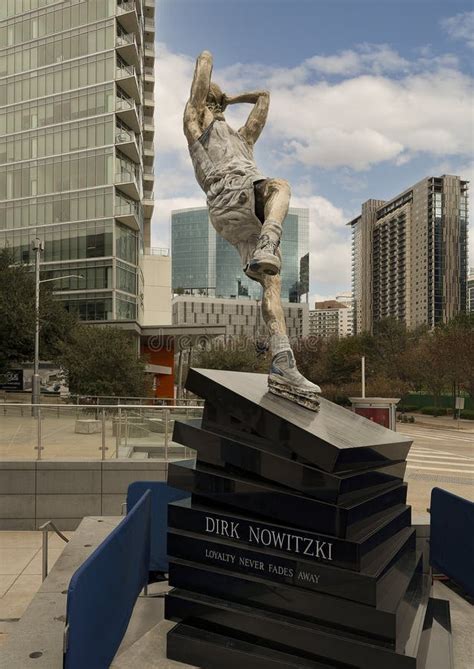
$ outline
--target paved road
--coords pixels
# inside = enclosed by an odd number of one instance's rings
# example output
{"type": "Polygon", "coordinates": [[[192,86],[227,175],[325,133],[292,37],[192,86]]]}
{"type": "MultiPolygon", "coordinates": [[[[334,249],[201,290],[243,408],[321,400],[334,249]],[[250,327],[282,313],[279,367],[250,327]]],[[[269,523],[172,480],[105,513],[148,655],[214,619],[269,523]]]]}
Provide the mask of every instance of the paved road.
{"type": "Polygon", "coordinates": [[[474,500],[474,429],[470,428],[461,430],[443,425],[439,427],[433,427],[428,425],[400,424],[396,425],[398,431],[414,440],[407,459],[407,468],[405,478],[409,485],[408,501],[413,507],[414,514],[425,514],[430,502],[430,495],[433,487],[440,487],[466,498],[474,500]]]}

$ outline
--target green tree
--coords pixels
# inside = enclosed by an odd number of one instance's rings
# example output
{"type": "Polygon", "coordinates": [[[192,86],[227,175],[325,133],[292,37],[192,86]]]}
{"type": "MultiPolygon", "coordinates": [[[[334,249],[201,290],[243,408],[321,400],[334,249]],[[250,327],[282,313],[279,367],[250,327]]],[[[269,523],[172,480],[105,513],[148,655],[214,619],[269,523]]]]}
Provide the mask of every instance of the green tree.
{"type": "Polygon", "coordinates": [[[64,345],[59,360],[65,375],[65,379],[71,393],[81,395],[124,396],[142,397],[148,395],[149,387],[145,373],[145,360],[137,354],[136,343],[130,334],[116,327],[100,327],[80,324],[75,330],[72,340],[64,345]]]}
{"type": "MultiPolygon", "coordinates": [[[[15,263],[11,252],[7,247],[0,251],[0,375],[5,373],[12,365],[27,361],[33,361],[34,354],[35,310],[35,287],[34,276],[29,265],[15,263]]],[[[69,340],[77,323],[76,316],[66,311],[62,304],[54,299],[52,282],[40,285],[40,354],[42,360],[55,360],[64,342],[69,340]]]]}
{"type": "Polygon", "coordinates": [[[193,366],[210,369],[217,369],[233,371],[256,372],[267,372],[269,364],[269,354],[257,355],[254,341],[246,337],[243,337],[226,342],[215,340],[209,344],[207,348],[203,348],[194,353],[193,366]]]}
{"type": "Polygon", "coordinates": [[[465,390],[474,398],[474,313],[460,314],[447,323],[438,327],[438,339],[440,343],[440,353],[446,360],[449,370],[449,375],[454,397],[461,390],[465,390]]]}

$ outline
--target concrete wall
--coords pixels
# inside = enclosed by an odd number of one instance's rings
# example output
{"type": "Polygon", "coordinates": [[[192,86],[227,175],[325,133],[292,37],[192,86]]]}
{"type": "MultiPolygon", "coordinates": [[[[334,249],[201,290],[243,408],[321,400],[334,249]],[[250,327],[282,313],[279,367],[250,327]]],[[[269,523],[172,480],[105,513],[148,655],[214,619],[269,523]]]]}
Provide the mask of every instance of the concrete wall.
{"type": "Polygon", "coordinates": [[[144,300],[142,325],[149,325],[153,326],[164,325],[170,325],[172,321],[171,306],[171,260],[170,256],[151,255],[144,255],[141,260],[144,283],[144,300]]]}
{"type": "Polygon", "coordinates": [[[75,530],[84,516],[99,515],[121,515],[121,504],[125,501],[128,485],[136,480],[165,481],[167,476],[167,463],[156,460],[135,461],[131,460],[88,461],[26,461],[0,462],[0,530],[33,530],[46,521],[52,519],[61,530],[75,530]]]}

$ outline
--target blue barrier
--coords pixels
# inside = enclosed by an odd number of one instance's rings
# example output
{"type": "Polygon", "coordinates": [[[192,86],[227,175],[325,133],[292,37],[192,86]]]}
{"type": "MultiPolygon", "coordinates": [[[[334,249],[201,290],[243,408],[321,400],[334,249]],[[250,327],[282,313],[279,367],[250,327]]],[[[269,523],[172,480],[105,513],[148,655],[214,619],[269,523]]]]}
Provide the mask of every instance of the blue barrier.
{"type": "Polygon", "coordinates": [[[474,596],[474,503],[439,488],[433,488],[431,496],[430,562],[432,566],[463,587],[469,595],[474,596]]]}
{"type": "Polygon", "coordinates": [[[150,547],[150,526],[151,494],[146,491],[130,512],[74,573],[68,588],[67,609],[68,641],[64,661],[64,669],[106,669],[112,661],[126,631],[138,595],[147,582],[150,547]]]}
{"type": "Polygon", "coordinates": [[[183,491],[169,486],[165,482],[147,481],[138,481],[130,484],[127,493],[127,509],[131,508],[147,489],[151,491],[151,539],[150,562],[149,571],[168,572],[167,541],[168,515],[168,503],[189,497],[189,493],[183,491]]]}

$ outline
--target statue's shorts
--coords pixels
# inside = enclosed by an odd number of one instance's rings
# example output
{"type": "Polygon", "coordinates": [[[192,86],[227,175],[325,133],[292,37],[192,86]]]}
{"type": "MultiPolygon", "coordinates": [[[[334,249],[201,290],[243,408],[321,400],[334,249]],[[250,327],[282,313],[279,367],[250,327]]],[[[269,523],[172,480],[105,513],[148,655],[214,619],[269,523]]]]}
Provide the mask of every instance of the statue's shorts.
{"type": "Polygon", "coordinates": [[[236,248],[242,260],[242,266],[245,270],[253,255],[261,232],[262,223],[255,213],[255,197],[254,184],[267,178],[258,174],[247,175],[241,174],[227,174],[225,178],[212,185],[207,195],[207,201],[210,219],[213,226],[220,235],[236,248]]]}

